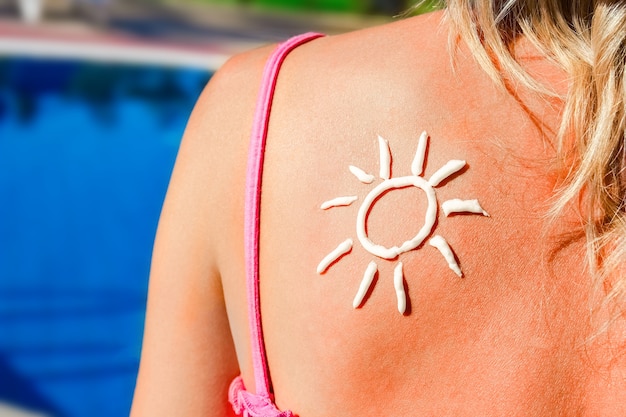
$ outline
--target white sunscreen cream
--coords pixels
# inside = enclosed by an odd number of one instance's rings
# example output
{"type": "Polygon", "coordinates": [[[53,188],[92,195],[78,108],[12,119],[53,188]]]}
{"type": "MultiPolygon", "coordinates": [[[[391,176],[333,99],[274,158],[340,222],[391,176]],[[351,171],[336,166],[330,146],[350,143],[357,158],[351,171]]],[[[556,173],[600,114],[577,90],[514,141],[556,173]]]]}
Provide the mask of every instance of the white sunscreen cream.
{"type": "Polygon", "coordinates": [[[377,264],[372,260],[367,267],[360,285],[352,304],[355,309],[361,306],[364,298],[371,285],[375,275],[377,271],[377,264]]]}
{"type": "Polygon", "coordinates": [[[352,249],[353,243],[352,239],[349,238],[337,246],[334,250],[324,257],[317,267],[317,273],[320,274],[326,271],[330,265],[342,256],[347,253],[352,249]]]}
{"type": "Polygon", "coordinates": [[[349,167],[349,171],[361,182],[365,184],[369,184],[373,182],[375,178],[374,175],[369,174],[367,173],[363,170],[355,166],[351,165],[349,167]]]}
{"type": "Polygon", "coordinates": [[[404,285],[403,266],[402,262],[398,262],[394,270],[394,288],[396,293],[397,303],[397,307],[400,314],[404,314],[406,310],[406,294],[404,289],[404,285]]]}
{"type": "Polygon", "coordinates": [[[391,166],[391,156],[389,146],[387,140],[378,135],[379,150],[380,170],[380,178],[387,180],[390,178],[391,166]]]}
{"type": "Polygon", "coordinates": [[[365,198],[357,214],[356,227],[356,233],[359,240],[364,249],[376,256],[386,259],[392,259],[403,253],[418,247],[431,232],[436,219],[437,211],[437,203],[434,189],[428,182],[421,177],[417,176],[407,176],[386,180],[374,188],[365,198]],[[426,195],[428,204],[425,215],[424,225],[412,239],[406,241],[399,246],[394,246],[389,248],[373,243],[369,238],[366,231],[366,218],[374,202],[384,193],[388,190],[402,188],[412,186],[422,189],[426,195]]]}
{"type": "Polygon", "coordinates": [[[437,235],[429,240],[429,244],[434,247],[438,249],[444,258],[448,263],[449,268],[453,270],[459,277],[463,276],[462,272],[450,247],[446,240],[442,236],[437,235]]]}
{"type": "MultiPolygon", "coordinates": [[[[380,165],[379,178],[383,181],[372,188],[363,200],[356,214],[356,234],[359,242],[365,250],[376,257],[389,260],[395,259],[403,253],[420,248],[425,240],[434,232],[438,211],[438,203],[435,188],[440,186],[451,177],[465,168],[467,163],[463,160],[450,160],[433,173],[427,181],[424,177],[426,158],[429,146],[429,134],[423,131],[418,139],[416,152],[410,167],[411,175],[391,179],[391,169],[392,157],[389,144],[384,138],[378,135],[379,161],[380,165]],[[427,204],[424,214],[424,223],[414,237],[396,246],[387,247],[374,243],[368,236],[367,220],[373,205],[385,196],[386,192],[407,187],[415,187],[422,190],[426,196],[427,204]]],[[[446,217],[454,213],[468,213],[489,216],[476,199],[465,200],[456,198],[442,202],[442,210],[446,217]]],[[[445,238],[435,234],[429,241],[430,246],[436,248],[453,272],[460,277],[464,276],[454,253],[445,238]]],[[[393,283],[397,301],[397,309],[403,315],[406,311],[408,302],[405,287],[405,280],[402,262],[398,261],[394,268],[393,283]]],[[[378,271],[378,265],[372,260],[366,269],[353,303],[354,308],[361,307],[378,271]]],[[[317,270],[319,274],[325,272],[333,263],[352,250],[353,243],[352,239],[347,239],[320,261],[317,270]]],[[[343,196],[322,203],[321,209],[350,205],[357,200],[357,196],[343,196]]],[[[351,164],[348,169],[361,183],[370,184],[375,180],[374,176],[351,164]]],[[[388,219],[393,219],[393,213],[389,213],[388,219]]]]}
{"type": "Polygon", "coordinates": [[[424,158],[425,160],[427,142],[428,140],[428,135],[425,130],[420,136],[415,156],[411,166],[411,173],[416,176],[421,176],[423,172],[424,158]]]}
{"type": "Polygon", "coordinates": [[[358,199],[358,197],[356,196],[347,196],[343,197],[338,197],[327,201],[321,204],[320,208],[324,210],[334,207],[343,206],[348,206],[358,199]]]}
{"type": "Polygon", "coordinates": [[[442,209],[445,215],[448,216],[453,213],[466,213],[481,214],[485,216],[489,217],[489,214],[481,207],[477,199],[470,200],[452,199],[442,203],[442,209]]]}
{"type": "Polygon", "coordinates": [[[429,183],[434,187],[438,186],[441,182],[460,170],[466,166],[466,162],[462,160],[450,160],[442,167],[433,174],[429,180],[429,183]]]}

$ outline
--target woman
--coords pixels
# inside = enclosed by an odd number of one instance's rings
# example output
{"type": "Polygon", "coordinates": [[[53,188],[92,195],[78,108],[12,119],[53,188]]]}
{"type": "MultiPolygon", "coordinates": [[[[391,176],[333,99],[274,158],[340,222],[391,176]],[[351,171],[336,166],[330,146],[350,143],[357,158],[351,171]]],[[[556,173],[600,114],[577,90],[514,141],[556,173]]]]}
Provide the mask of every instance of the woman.
{"type": "Polygon", "coordinates": [[[237,412],[265,416],[317,416],[379,415],[408,416],[626,416],[626,374],[622,255],[624,251],[624,127],[626,5],[619,1],[525,1],[449,0],[446,10],[336,37],[304,38],[268,60],[279,76],[261,75],[274,46],[233,57],[207,86],[189,122],[167,196],[155,246],[143,355],[132,416],[205,416],[233,414],[228,395],[237,412]],[[255,192],[261,185],[245,182],[260,172],[246,161],[268,122],[260,206],[260,238],[255,240],[255,192]],[[260,296],[251,289],[252,319],[249,323],[245,263],[252,263],[258,242],[260,296]],[[254,108],[259,88],[276,79],[270,111],[254,108]],[[263,334],[256,334],[254,306],[259,301],[263,334]]]}

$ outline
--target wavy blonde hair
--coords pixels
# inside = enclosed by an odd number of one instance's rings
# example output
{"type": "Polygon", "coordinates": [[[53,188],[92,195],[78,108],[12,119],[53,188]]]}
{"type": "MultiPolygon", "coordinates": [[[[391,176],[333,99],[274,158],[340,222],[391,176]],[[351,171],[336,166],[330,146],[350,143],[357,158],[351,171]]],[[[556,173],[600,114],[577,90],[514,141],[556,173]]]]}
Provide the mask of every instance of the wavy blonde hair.
{"type": "Polygon", "coordinates": [[[496,82],[502,84],[505,76],[516,80],[541,95],[554,95],[549,89],[531,78],[514,58],[511,45],[519,36],[524,36],[569,74],[569,84],[556,145],[557,157],[562,164],[564,175],[556,194],[554,206],[549,214],[554,218],[571,202],[579,204],[584,218],[588,249],[588,260],[597,288],[606,291],[605,302],[618,307],[616,318],[623,311],[626,294],[626,277],[622,275],[626,249],[626,151],[625,140],[626,116],[626,1],[612,0],[448,0],[446,14],[456,31],[455,36],[464,39],[483,68],[496,82]]]}

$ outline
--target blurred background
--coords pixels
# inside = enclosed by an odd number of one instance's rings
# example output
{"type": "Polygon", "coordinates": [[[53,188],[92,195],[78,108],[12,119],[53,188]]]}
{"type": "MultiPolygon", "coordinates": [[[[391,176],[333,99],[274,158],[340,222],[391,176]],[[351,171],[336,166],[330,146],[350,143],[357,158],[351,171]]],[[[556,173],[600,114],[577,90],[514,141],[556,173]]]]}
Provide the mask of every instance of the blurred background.
{"type": "MultiPolygon", "coordinates": [[[[311,30],[332,34],[385,23],[409,8],[411,1],[365,0],[0,0],[0,417],[38,416],[59,417],[120,417],[128,415],[139,362],[151,249],[160,209],[185,123],[198,95],[215,70],[233,53],[311,30]]],[[[431,10],[434,2],[425,2],[418,11],[431,10]]]]}

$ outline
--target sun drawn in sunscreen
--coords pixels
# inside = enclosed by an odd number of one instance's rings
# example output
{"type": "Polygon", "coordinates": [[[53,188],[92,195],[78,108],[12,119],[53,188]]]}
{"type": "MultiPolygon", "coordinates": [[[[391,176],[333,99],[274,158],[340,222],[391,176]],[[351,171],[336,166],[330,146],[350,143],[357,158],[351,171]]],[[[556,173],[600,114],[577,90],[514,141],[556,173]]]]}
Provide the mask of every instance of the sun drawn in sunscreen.
{"type": "MultiPolygon", "coordinates": [[[[424,163],[429,135],[423,131],[418,141],[416,153],[411,166],[411,175],[391,179],[391,154],[387,140],[378,136],[380,167],[379,176],[382,182],[374,187],[363,200],[357,214],[356,223],[356,234],[359,242],[365,250],[382,259],[393,260],[403,253],[420,248],[425,240],[431,235],[437,218],[438,206],[435,189],[446,180],[466,166],[466,162],[462,160],[450,160],[440,168],[427,180],[423,177],[424,163]],[[408,187],[417,187],[425,193],[427,200],[427,206],[424,218],[424,224],[414,237],[397,246],[387,247],[375,243],[368,237],[366,224],[368,215],[374,203],[388,191],[408,187]]],[[[489,216],[482,208],[477,200],[452,199],[441,203],[445,216],[455,213],[470,213],[489,216]]],[[[436,235],[429,239],[429,245],[437,249],[441,254],[451,270],[460,277],[464,276],[447,241],[442,236],[436,235]]],[[[353,302],[353,307],[358,308],[362,306],[366,294],[371,286],[378,267],[375,261],[371,261],[366,268],[365,273],[353,302]]],[[[318,274],[322,274],[336,261],[352,250],[353,240],[348,238],[322,259],[317,268],[318,274]]],[[[394,285],[399,313],[404,314],[406,307],[406,296],[404,288],[403,262],[398,261],[394,269],[394,285]]],[[[358,200],[358,196],[342,196],[323,202],[320,208],[326,210],[335,207],[348,206],[358,200]]],[[[376,180],[374,176],[355,166],[349,166],[349,170],[361,183],[370,184],[376,180]]]]}

